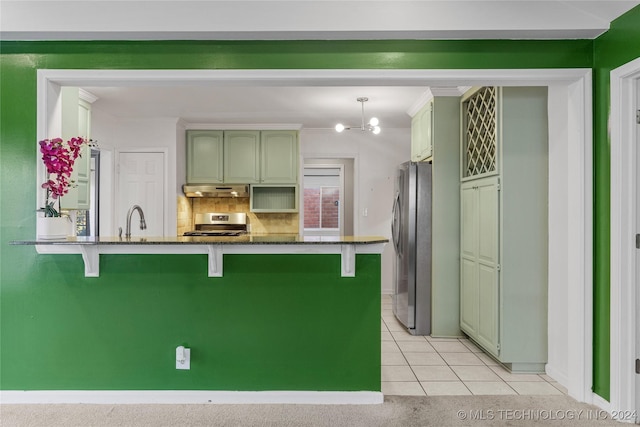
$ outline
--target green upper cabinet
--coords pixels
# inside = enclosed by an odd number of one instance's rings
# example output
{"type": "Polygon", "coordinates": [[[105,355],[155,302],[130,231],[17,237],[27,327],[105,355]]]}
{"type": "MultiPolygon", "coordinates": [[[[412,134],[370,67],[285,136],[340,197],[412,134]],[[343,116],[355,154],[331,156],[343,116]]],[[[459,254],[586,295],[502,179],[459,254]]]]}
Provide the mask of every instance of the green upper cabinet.
{"type": "MultiPolygon", "coordinates": [[[[61,137],[66,141],[74,137],[80,136],[88,140],[90,139],[91,111],[91,104],[85,100],[81,99],[79,88],[75,87],[61,87],[61,137]]],[[[70,179],[75,184],[69,187],[69,192],[61,198],[60,202],[63,209],[72,209],[85,210],[90,208],[90,175],[91,149],[86,144],[81,148],[80,156],[75,161],[70,179]]]]}
{"type": "Polygon", "coordinates": [[[187,130],[187,183],[192,184],[297,184],[298,170],[298,132],[294,130],[273,131],[245,130],[187,130]]]}
{"type": "Polygon", "coordinates": [[[250,131],[234,130],[234,131],[224,131],[224,183],[251,184],[260,182],[260,131],[250,131]]]}
{"type": "Polygon", "coordinates": [[[266,184],[283,183],[297,183],[298,169],[298,131],[261,131],[261,182],[266,184]]]}
{"type": "Polygon", "coordinates": [[[222,183],[224,179],[223,170],[223,131],[213,130],[188,130],[187,135],[187,183],[192,184],[209,184],[222,183]]]}
{"type": "Polygon", "coordinates": [[[411,132],[411,161],[422,161],[432,157],[433,137],[433,100],[430,100],[420,109],[412,119],[411,132]]]}

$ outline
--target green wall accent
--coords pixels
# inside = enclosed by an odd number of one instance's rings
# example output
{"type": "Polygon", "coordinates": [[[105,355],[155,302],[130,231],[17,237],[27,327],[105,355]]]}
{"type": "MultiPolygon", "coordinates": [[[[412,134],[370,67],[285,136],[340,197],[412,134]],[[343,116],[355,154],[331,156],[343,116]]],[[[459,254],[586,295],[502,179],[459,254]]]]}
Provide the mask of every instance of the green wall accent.
{"type": "Polygon", "coordinates": [[[32,247],[9,247],[7,241],[35,236],[36,140],[36,69],[228,69],[365,68],[396,69],[541,68],[588,68],[593,66],[593,40],[553,41],[253,41],[231,42],[201,41],[101,42],[0,42],[0,305],[0,389],[288,389],[379,390],[379,326],[380,257],[358,255],[356,279],[338,279],[339,260],[330,256],[262,257],[225,257],[225,277],[221,283],[205,277],[206,259],[201,256],[102,256],[100,278],[84,278],[80,256],[65,255],[38,255],[32,247]],[[172,368],[173,350],[179,343],[194,347],[192,372],[177,372],[172,368]],[[69,369],[68,345],[77,350],[74,369],[69,369]],[[290,271],[279,280],[263,279],[279,271],[290,271]],[[288,342],[299,345],[299,349],[282,345],[288,342]],[[203,362],[201,375],[193,375],[203,362]]]}
{"type": "Polygon", "coordinates": [[[610,111],[610,71],[640,56],[640,5],[613,21],[609,31],[595,40],[594,45],[594,227],[594,320],[593,342],[594,352],[593,391],[608,400],[610,395],[610,141],[608,133],[608,119],[610,111]]]}
{"type": "Polygon", "coordinates": [[[17,55],[21,66],[43,68],[175,69],[345,69],[371,68],[382,69],[405,68],[411,69],[502,68],[539,68],[590,67],[592,60],[592,40],[544,41],[517,41],[505,40],[483,41],[383,41],[167,41],[23,42],[0,42],[0,50],[3,55],[17,55]]]}

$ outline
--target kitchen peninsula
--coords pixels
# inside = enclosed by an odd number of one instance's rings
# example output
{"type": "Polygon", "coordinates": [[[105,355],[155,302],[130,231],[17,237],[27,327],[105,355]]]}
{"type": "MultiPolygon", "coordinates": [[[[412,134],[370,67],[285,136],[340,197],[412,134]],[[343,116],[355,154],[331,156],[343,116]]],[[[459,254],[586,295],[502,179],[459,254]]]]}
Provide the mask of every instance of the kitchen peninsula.
{"type": "MultiPolygon", "coordinates": [[[[50,296],[46,311],[63,311],[73,332],[74,355],[94,362],[79,370],[70,370],[41,360],[32,364],[38,372],[63,370],[64,381],[42,380],[36,375],[29,384],[20,385],[20,390],[117,390],[139,390],[144,401],[155,399],[158,391],[171,391],[173,402],[186,392],[188,402],[248,402],[254,398],[293,403],[309,396],[317,402],[325,402],[338,391],[342,402],[363,403],[380,403],[380,323],[381,253],[388,240],[382,237],[310,237],[293,234],[251,234],[231,237],[68,238],[63,240],[25,240],[11,242],[16,252],[38,250],[37,267],[48,271],[49,282],[41,284],[40,289],[50,296]],[[191,370],[175,370],[175,346],[183,346],[191,351],[191,370]],[[103,323],[106,316],[116,322],[110,326],[103,323]],[[83,262],[84,257],[87,278],[80,274],[83,262]],[[73,279],[59,280],[60,271],[73,279]],[[262,392],[246,395],[239,392],[262,392]]],[[[93,395],[90,391],[73,398],[77,401],[90,401],[93,395]]],[[[25,317],[45,315],[23,307],[25,317]]],[[[7,381],[7,388],[15,387],[14,383],[7,381]]],[[[60,351],[68,347],[60,342],[60,351]]]]}

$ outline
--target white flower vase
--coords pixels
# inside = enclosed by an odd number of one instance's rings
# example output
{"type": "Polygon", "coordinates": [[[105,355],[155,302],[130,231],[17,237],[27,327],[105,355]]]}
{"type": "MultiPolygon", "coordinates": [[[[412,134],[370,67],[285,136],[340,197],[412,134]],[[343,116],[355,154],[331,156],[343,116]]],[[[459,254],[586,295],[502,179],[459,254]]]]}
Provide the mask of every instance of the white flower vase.
{"type": "Polygon", "coordinates": [[[71,235],[71,227],[72,223],[69,217],[63,216],[65,217],[37,217],[37,240],[47,240],[66,239],[67,236],[71,235]]]}

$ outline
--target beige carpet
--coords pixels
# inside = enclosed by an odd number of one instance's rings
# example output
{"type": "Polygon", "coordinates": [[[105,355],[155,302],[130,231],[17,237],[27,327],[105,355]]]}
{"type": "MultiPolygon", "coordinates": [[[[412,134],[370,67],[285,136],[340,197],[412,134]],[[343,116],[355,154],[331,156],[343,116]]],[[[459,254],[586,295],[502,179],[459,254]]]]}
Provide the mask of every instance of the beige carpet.
{"type": "Polygon", "coordinates": [[[5,427],[21,426],[26,427],[153,426],[348,426],[383,426],[387,427],[438,426],[520,426],[544,424],[558,426],[622,425],[609,418],[608,414],[592,406],[579,403],[567,396],[443,396],[423,397],[387,396],[382,405],[145,405],[93,405],[86,404],[64,405],[0,405],[0,426],[5,427]]]}

